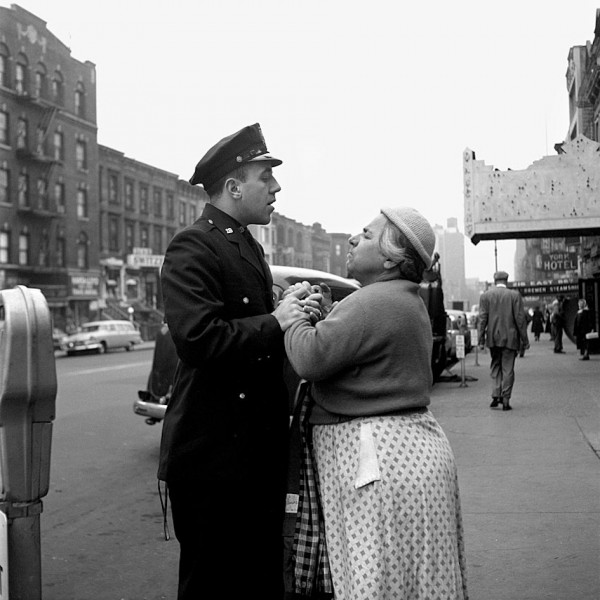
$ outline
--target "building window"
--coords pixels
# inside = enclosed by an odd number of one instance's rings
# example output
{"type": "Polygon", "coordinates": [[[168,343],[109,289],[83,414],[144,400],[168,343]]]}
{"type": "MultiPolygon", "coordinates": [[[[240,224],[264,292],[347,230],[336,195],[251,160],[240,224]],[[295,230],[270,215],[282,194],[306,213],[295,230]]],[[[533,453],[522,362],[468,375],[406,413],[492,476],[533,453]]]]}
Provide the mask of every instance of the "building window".
{"type": "Polygon", "coordinates": [[[24,266],[29,264],[29,234],[26,230],[19,235],[18,263],[18,264],[24,266]]]}
{"type": "Polygon", "coordinates": [[[196,209],[196,205],[194,204],[190,204],[190,223],[192,223],[196,221],[196,214],[197,216],[196,209]]]}
{"type": "Polygon", "coordinates": [[[130,211],[134,211],[135,207],[134,198],[134,183],[130,180],[125,180],[125,208],[130,211]]]}
{"type": "Polygon", "coordinates": [[[10,174],[9,170],[5,167],[0,167],[0,203],[10,203],[10,193],[9,189],[10,183],[10,174]]]}
{"type": "Polygon", "coordinates": [[[109,216],[109,251],[118,252],[119,250],[119,218],[116,216],[109,216]]]}
{"type": "Polygon", "coordinates": [[[66,243],[63,231],[59,231],[57,235],[56,244],[56,256],[55,258],[57,267],[65,267],[66,261],[66,243]]]}
{"type": "Polygon", "coordinates": [[[77,266],[79,269],[86,270],[88,267],[88,238],[86,234],[82,232],[78,237],[77,250],[77,266]]]}
{"type": "Polygon", "coordinates": [[[54,197],[56,209],[57,212],[63,214],[66,212],[65,197],[65,187],[64,183],[60,182],[56,182],[54,186],[54,197]]]}
{"type": "Polygon", "coordinates": [[[54,159],[58,161],[64,161],[64,137],[62,132],[54,132],[54,144],[53,142],[54,150],[54,159]]]}
{"type": "Polygon", "coordinates": [[[27,173],[23,172],[18,175],[18,195],[17,193],[18,206],[22,208],[26,208],[30,206],[29,195],[29,177],[27,173]]]}
{"type": "Polygon", "coordinates": [[[161,217],[163,212],[162,201],[162,190],[158,189],[159,188],[154,188],[153,192],[154,196],[154,215],[160,217],[161,217]]]}
{"type": "Polygon", "coordinates": [[[159,226],[154,226],[154,254],[163,254],[163,242],[162,238],[163,234],[163,228],[159,226]]]}
{"type": "Polygon", "coordinates": [[[111,173],[108,177],[108,189],[109,203],[114,204],[119,204],[118,183],[118,175],[111,173]]]}
{"type": "Polygon", "coordinates": [[[17,149],[26,149],[28,145],[28,123],[27,119],[20,117],[17,122],[17,137],[16,141],[17,149]]]}
{"type": "Polygon", "coordinates": [[[48,189],[47,181],[43,178],[38,178],[37,182],[38,204],[38,208],[42,210],[49,210],[49,206],[48,189]]]}
{"type": "Polygon", "coordinates": [[[144,185],[140,185],[140,212],[147,214],[148,212],[148,188],[144,185]]]}
{"type": "Polygon", "coordinates": [[[140,246],[144,248],[148,248],[149,246],[149,233],[148,226],[144,225],[140,225],[140,246]]]}
{"type": "Polygon", "coordinates": [[[179,206],[179,222],[180,226],[184,226],[187,224],[186,213],[186,204],[184,201],[180,201],[179,206]]]}
{"type": "Polygon", "coordinates": [[[49,236],[48,231],[44,230],[41,237],[38,258],[38,265],[42,267],[50,267],[49,236]]]}
{"type": "Polygon", "coordinates": [[[9,87],[8,66],[8,51],[4,44],[0,44],[0,86],[9,87]]]}
{"type": "Polygon", "coordinates": [[[57,70],[54,74],[52,81],[52,97],[55,103],[62,105],[64,104],[64,87],[63,78],[62,74],[57,70]]]}
{"type": "Polygon", "coordinates": [[[88,217],[88,205],[87,190],[83,189],[78,189],[76,198],[77,204],[77,218],[84,219],[88,217]]]}
{"type": "Polygon", "coordinates": [[[23,95],[27,92],[27,83],[26,79],[27,71],[27,66],[24,58],[20,56],[17,63],[15,67],[15,89],[18,94],[23,95]]]}
{"type": "Polygon", "coordinates": [[[79,170],[83,170],[87,169],[87,144],[83,141],[77,141],[76,146],[76,165],[79,170]]]}
{"type": "Polygon", "coordinates": [[[133,252],[133,248],[135,244],[134,231],[135,231],[134,224],[130,221],[125,222],[125,239],[126,251],[129,255],[133,252]]]}
{"type": "Polygon", "coordinates": [[[45,156],[45,133],[44,129],[38,125],[36,135],[36,151],[37,155],[41,157],[45,156]]]}
{"type": "Polygon", "coordinates": [[[0,231],[0,264],[10,264],[10,231],[0,231]]]}
{"type": "Polygon", "coordinates": [[[85,91],[82,82],[78,82],[76,87],[75,94],[75,114],[80,117],[85,117],[85,91]]]}
{"type": "Polygon", "coordinates": [[[167,204],[167,219],[171,220],[171,221],[175,219],[175,215],[174,198],[173,194],[167,193],[166,206],[167,204]]]}
{"type": "Polygon", "coordinates": [[[4,111],[0,111],[0,143],[7,145],[10,145],[9,134],[9,117],[8,113],[4,111]]]}
{"type": "Polygon", "coordinates": [[[45,66],[41,62],[37,66],[35,74],[35,84],[34,93],[36,97],[46,98],[47,94],[47,83],[46,70],[45,66]]]}

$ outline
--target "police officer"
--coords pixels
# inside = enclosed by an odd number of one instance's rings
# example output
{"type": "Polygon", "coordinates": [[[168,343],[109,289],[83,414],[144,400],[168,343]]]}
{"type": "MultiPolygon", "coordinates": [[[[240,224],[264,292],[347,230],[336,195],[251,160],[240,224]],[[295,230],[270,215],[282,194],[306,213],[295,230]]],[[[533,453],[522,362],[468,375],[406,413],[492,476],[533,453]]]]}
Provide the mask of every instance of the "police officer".
{"type": "Polygon", "coordinates": [[[163,423],[158,478],[167,482],[175,532],[180,545],[178,599],[236,599],[252,596],[280,600],[283,596],[281,527],[284,514],[288,423],[287,391],[282,377],[283,333],[299,315],[310,318],[302,292],[289,294],[278,307],[273,307],[272,278],[261,248],[247,229],[248,224],[269,224],[276,194],[281,189],[272,172],[282,161],[269,154],[259,123],[246,127],[216,143],[198,162],[190,184],[202,184],[210,199],[198,221],[176,234],[167,249],[161,275],[166,319],[179,357],[172,394],[163,423]]]}

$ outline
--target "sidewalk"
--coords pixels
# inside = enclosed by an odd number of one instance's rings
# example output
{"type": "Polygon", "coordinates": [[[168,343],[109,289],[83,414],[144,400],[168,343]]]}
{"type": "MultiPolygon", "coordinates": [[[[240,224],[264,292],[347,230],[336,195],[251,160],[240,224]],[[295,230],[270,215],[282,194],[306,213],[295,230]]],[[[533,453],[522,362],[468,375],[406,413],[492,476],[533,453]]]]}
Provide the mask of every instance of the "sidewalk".
{"type": "MultiPolygon", "coordinates": [[[[513,411],[490,410],[489,352],[471,352],[465,360],[466,386],[461,388],[461,380],[436,383],[433,390],[431,409],[449,437],[458,465],[466,543],[470,600],[598,600],[600,596],[600,355],[592,355],[590,361],[581,361],[574,345],[565,338],[565,354],[554,354],[547,334],[542,334],[542,341],[533,342],[523,358],[517,357],[515,385],[511,402],[513,411]]],[[[457,363],[449,373],[461,376],[461,366],[457,363]]]]}

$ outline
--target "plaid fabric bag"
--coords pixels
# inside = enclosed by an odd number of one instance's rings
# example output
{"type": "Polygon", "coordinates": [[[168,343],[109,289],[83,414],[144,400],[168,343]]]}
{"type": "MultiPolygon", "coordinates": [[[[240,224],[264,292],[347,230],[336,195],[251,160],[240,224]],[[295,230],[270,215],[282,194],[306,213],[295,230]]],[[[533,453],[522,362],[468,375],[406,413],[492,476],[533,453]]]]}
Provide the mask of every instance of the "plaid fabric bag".
{"type": "Polygon", "coordinates": [[[322,594],[333,594],[333,589],[325,541],[324,525],[318,495],[316,475],[313,463],[312,446],[308,416],[310,411],[311,401],[307,382],[302,382],[305,386],[304,395],[300,400],[298,425],[300,430],[302,459],[300,464],[298,509],[296,519],[293,543],[294,569],[294,592],[303,596],[318,596],[323,598],[322,594]]]}

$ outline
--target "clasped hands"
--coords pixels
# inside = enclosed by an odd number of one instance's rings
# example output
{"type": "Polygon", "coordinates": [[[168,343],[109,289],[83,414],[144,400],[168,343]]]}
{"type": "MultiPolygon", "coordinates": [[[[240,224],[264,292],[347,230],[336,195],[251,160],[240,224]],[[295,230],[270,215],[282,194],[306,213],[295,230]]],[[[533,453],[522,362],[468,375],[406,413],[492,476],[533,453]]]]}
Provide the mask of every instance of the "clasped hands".
{"type": "Polygon", "coordinates": [[[312,285],[306,281],[302,281],[292,285],[284,292],[282,298],[274,312],[272,313],[277,319],[282,330],[285,331],[294,323],[299,320],[308,320],[314,324],[326,316],[333,306],[330,289],[326,284],[316,285],[312,285]]]}

